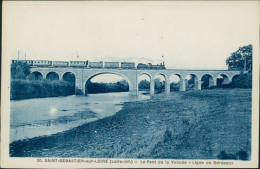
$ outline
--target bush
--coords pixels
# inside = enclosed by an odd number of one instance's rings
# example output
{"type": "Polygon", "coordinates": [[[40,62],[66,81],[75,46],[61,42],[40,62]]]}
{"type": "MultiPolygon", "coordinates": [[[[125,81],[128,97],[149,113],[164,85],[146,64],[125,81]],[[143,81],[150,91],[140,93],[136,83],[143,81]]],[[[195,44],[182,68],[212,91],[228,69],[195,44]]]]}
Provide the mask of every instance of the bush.
{"type": "Polygon", "coordinates": [[[68,82],[63,80],[61,81],[52,81],[44,79],[42,80],[37,81],[33,81],[21,79],[12,79],[11,82],[11,100],[27,99],[32,98],[54,97],[57,96],[66,96],[70,95],[75,94],[75,84],[72,82],[68,82]]]}
{"type": "Polygon", "coordinates": [[[219,155],[218,154],[218,159],[225,160],[236,160],[237,159],[236,155],[232,154],[228,154],[224,151],[221,151],[219,155]]]}
{"type": "Polygon", "coordinates": [[[42,79],[42,78],[41,74],[30,74],[30,66],[26,62],[20,61],[21,62],[12,63],[11,66],[11,90],[10,94],[11,100],[27,99],[32,98],[54,97],[57,96],[65,96],[75,94],[75,76],[69,74],[66,78],[67,81],[63,80],[58,80],[58,78],[53,75],[50,76],[50,79],[42,79]]]}
{"type": "Polygon", "coordinates": [[[252,88],[252,72],[250,72],[248,73],[242,74],[242,73],[236,76],[238,77],[234,78],[230,84],[232,88],[252,88]]]}
{"type": "Polygon", "coordinates": [[[234,160],[238,159],[243,160],[248,160],[249,158],[249,156],[247,152],[242,150],[239,151],[235,154],[228,154],[224,151],[221,151],[219,155],[217,157],[218,159],[227,160],[234,160]]]}
{"type": "Polygon", "coordinates": [[[242,150],[241,150],[237,153],[237,157],[238,156],[240,160],[248,160],[249,158],[249,156],[247,152],[242,150]]]}
{"type": "Polygon", "coordinates": [[[85,93],[99,93],[116,92],[124,92],[129,91],[129,87],[128,83],[124,80],[121,81],[116,83],[108,83],[110,84],[104,83],[97,83],[87,82],[86,84],[87,92],[85,93]]]}
{"type": "Polygon", "coordinates": [[[230,84],[225,84],[214,86],[212,86],[208,88],[204,88],[202,89],[207,89],[224,88],[252,88],[252,73],[250,70],[249,72],[244,74],[242,73],[233,78],[232,82],[228,83],[230,84]]]}
{"type": "Polygon", "coordinates": [[[222,86],[213,86],[209,87],[209,89],[210,89],[220,88],[222,86]]]}

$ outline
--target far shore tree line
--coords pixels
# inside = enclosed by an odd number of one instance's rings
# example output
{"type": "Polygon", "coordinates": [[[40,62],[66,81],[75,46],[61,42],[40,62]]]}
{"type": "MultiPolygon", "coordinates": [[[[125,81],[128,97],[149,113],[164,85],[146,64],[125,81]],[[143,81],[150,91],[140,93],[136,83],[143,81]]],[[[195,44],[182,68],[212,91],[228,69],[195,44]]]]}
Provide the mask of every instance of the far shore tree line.
{"type": "Polygon", "coordinates": [[[86,83],[87,87],[86,86],[87,92],[87,93],[92,94],[96,93],[100,93],[117,92],[125,92],[129,91],[129,85],[126,80],[121,80],[121,81],[114,83],[94,83],[90,81],[86,83]]]}
{"type": "MultiPolygon", "coordinates": [[[[54,74],[49,75],[47,79],[42,79],[42,77],[35,74],[31,74],[30,67],[27,63],[23,62],[17,62],[11,64],[11,100],[15,100],[33,98],[53,97],[58,96],[66,96],[75,94],[75,76],[72,74],[67,74],[62,81],[54,74]]],[[[213,86],[209,87],[209,77],[205,76],[202,80],[203,82],[201,87],[202,89],[221,88],[252,88],[252,45],[240,47],[237,51],[232,53],[231,56],[226,59],[226,65],[228,66],[228,70],[239,70],[241,73],[234,78],[229,80],[233,80],[228,84],[222,84],[223,80],[222,78],[217,78],[217,86],[213,86]]],[[[96,93],[119,92],[125,92],[129,90],[129,85],[126,80],[122,80],[115,83],[92,83],[90,80],[86,85],[87,93],[96,93]]],[[[165,90],[165,81],[161,81],[157,77],[154,81],[155,93],[159,93],[165,90]]],[[[141,80],[138,85],[140,91],[150,91],[150,82],[146,80],[141,80]]],[[[194,89],[195,77],[191,76],[190,80],[186,80],[186,90],[190,90],[194,89]]],[[[170,91],[178,91],[180,87],[179,83],[172,82],[170,85],[170,91]]]]}

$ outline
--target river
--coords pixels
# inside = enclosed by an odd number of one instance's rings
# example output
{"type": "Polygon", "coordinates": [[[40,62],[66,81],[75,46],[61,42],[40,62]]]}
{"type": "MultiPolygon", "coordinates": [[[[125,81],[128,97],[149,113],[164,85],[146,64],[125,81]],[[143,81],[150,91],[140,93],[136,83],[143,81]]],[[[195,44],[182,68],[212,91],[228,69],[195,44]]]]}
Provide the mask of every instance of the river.
{"type": "Polygon", "coordinates": [[[49,135],[68,130],[81,125],[87,123],[106,117],[111,116],[122,109],[124,102],[131,102],[136,101],[145,100],[150,98],[150,96],[141,94],[141,92],[139,96],[129,96],[127,92],[123,92],[119,93],[113,93],[91,94],[87,96],[79,96],[73,95],[65,97],[59,97],[43,98],[31,99],[15,101],[11,101],[10,124],[10,144],[14,141],[19,140],[37,137],[45,135],[49,135]]]}

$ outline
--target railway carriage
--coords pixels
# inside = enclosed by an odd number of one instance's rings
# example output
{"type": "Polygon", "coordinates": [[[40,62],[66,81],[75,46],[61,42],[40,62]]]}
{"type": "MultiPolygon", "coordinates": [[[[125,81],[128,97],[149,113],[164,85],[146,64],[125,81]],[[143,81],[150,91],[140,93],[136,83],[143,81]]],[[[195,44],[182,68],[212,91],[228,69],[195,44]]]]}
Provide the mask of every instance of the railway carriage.
{"type": "Polygon", "coordinates": [[[119,62],[105,62],[105,68],[114,69],[120,68],[119,67],[119,62]]]}
{"type": "Polygon", "coordinates": [[[121,68],[126,69],[134,69],[135,67],[135,63],[133,62],[121,62],[121,68]]]}
{"type": "Polygon", "coordinates": [[[103,68],[103,62],[101,61],[99,62],[89,62],[88,65],[89,68],[103,68]]]}
{"type": "Polygon", "coordinates": [[[53,66],[56,67],[68,67],[69,66],[69,62],[63,61],[53,61],[53,66]]]}
{"type": "Polygon", "coordinates": [[[12,63],[16,63],[21,62],[25,63],[25,61],[28,65],[33,66],[33,60],[12,60],[12,63]]]}
{"type": "Polygon", "coordinates": [[[74,67],[77,68],[75,67],[81,68],[86,67],[88,65],[88,61],[70,61],[70,67],[74,67]]]}
{"type": "Polygon", "coordinates": [[[26,60],[26,63],[31,66],[33,66],[33,60],[26,60]]]}
{"type": "Polygon", "coordinates": [[[33,66],[46,67],[52,66],[52,61],[48,60],[34,60],[33,62],[33,66]]]}
{"type": "Polygon", "coordinates": [[[142,63],[138,63],[137,68],[138,69],[147,69],[147,65],[142,63]]]}

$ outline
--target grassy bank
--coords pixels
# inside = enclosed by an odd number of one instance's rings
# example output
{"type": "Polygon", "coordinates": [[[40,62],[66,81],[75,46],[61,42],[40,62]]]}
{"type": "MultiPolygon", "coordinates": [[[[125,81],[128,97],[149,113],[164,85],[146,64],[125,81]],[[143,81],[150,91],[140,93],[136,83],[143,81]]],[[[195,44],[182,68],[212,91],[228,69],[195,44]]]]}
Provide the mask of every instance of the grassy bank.
{"type": "Polygon", "coordinates": [[[37,138],[14,142],[10,146],[10,156],[15,157],[79,157],[102,158],[156,158],[183,159],[239,159],[246,160],[250,158],[251,150],[251,89],[216,89],[212,90],[179,92],[173,92],[167,96],[162,94],[156,95],[149,100],[124,103],[123,109],[113,116],[83,125],[68,131],[49,136],[44,136],[37,138]]]}

